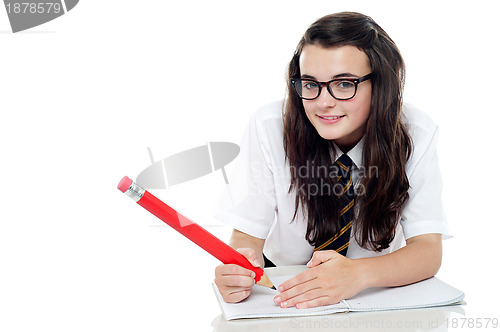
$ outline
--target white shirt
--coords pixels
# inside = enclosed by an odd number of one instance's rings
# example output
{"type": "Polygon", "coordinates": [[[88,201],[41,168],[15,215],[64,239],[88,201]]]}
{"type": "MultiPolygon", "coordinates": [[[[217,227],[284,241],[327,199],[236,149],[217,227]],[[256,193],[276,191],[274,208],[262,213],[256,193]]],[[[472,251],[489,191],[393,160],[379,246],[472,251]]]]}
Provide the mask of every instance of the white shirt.
{"type": "MultiPolygon", "coordinates": [[[[299,209],[296,219],[292,221],[295,210],[295,191],[288,193],[291,181],[290,166],[285,160],[285,153],[283,145],[283,102],[275,102],[259,109],[251,118],[243,138],[234,172],[230,175],[228,187],[216,216],[220,220],[238,230],[258,238],[265,239],[264,253],[275,265],[294,265],[307,263],[312,256],[314,247],[310,245],[305,238],[307,222],[299,209]]],[[[404,240],[419,235],[430,233],[441,233],[445,239],[452,236],[446,220],[441,202],[442,183],[436,147],[438,134],[438,127],[426,114],[408,105],[404,105],[403,110],[413,142],[413,150],[405,169],[410,183],[409,199],[403,207],[402,214],[397,226],[395,238],[387,249],[377,252],[361,248],[356,241],[352,232],[347,254],[347,258],[357,258],[379,256],[395,251],[404,245],[404,240]]],[[[355,187],[360,185],[357,180],[359,171],[369,171],[362,164],[362,152],[364,139],[346,154],[353,160],[353,170],[352,175],[355,187]]],[[[337,146],[337,158],[343,154],[337,146]]]]}

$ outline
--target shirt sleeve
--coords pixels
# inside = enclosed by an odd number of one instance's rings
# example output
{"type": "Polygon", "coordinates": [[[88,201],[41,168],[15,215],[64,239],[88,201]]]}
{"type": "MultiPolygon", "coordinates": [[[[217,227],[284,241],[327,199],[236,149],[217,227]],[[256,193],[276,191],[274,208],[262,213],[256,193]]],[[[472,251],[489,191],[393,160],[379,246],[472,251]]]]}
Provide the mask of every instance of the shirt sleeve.
{"type": "Polygon", "coordinates": [[[234,170],[228,177],[228,184],[219,207],[214,217],[242,232],[258,238],[265,239],[269,233],[275,219],[276,211],[276,197],[274,187],[273,176],[268,138],[265,131],[264,122],[257,111],[251,118],[248,126],[244,134],[240,148],[240,153],[236,160],[234,170]]]}
{"type": "Polygon", "coordinates": [[[405,204],[402,211],[401,224],[404,233],[405,239],[424,234],[435,233],[439,233],[443,235],[443,239],[450,238],[452,234],[447,222],[442,203],[442,180],[437,151],[438,127],[434,125],[434,130],[427,135],[428,139],[423,139],[423,142],[415,142],[414,153],[411,164],[411,170],[409,176],[410,187],[409,192],[409,199],[405,204]]]}

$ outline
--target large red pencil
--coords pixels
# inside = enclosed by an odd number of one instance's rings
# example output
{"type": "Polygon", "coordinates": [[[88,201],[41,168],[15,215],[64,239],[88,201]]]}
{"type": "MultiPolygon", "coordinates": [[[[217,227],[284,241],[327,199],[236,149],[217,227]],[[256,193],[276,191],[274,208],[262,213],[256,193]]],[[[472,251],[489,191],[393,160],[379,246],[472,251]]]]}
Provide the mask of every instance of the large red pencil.
{"type": "Polygon", "coordinates": [[[236,264],[255,272],[255,282],[266,287],[274,288],[273,284],[265,274],[262,268],[254,267],[244,256],[199,225],[190,220],[135,183],[129,177],[124,177],[118,185],[118,189],[134,200],[141,206],[196,244],[225,264],[236,264]]]}

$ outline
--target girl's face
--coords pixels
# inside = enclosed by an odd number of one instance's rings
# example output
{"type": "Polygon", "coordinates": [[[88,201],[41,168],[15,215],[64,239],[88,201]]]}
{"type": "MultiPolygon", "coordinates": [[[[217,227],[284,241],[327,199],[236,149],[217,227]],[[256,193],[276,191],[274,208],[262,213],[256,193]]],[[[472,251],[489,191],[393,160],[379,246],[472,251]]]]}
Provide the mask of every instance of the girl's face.
{"type": "MultiPolygon", "coordinates": [[[[366,125],[370,110],[372,85],[370,79],[358,84],[357,91],[354,97],[348,100],[335,100],[327,90],[326,86],[322,87],[320,95],[315,100],[303,100],[303,105],[308,118],[322,138],[332,140],[346,153],[359,142],[365,133],[366,125]]],[[[368,57],[364,52],[353,46],[344,46],[329,48],[313,45],[306,45],[303,49],[299,61],[300,71],[303,78],[313,79],[320,82],[326,82],[338,78],[358,78],[371,73],[368,57]]]]}

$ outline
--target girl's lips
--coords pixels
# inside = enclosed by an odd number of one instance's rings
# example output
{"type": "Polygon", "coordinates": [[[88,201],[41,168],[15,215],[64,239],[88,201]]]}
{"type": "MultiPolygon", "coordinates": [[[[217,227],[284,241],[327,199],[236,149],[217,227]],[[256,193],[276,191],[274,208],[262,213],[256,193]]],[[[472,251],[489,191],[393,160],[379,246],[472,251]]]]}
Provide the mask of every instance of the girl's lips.
{"type": "Polygon", "coordinates": [[[323,116],[317,115],[320,119],[323,122],[329,124],[337,123],[339,121],[344,117],[345,117],[345,115],[339,116],[323,116]]]}

